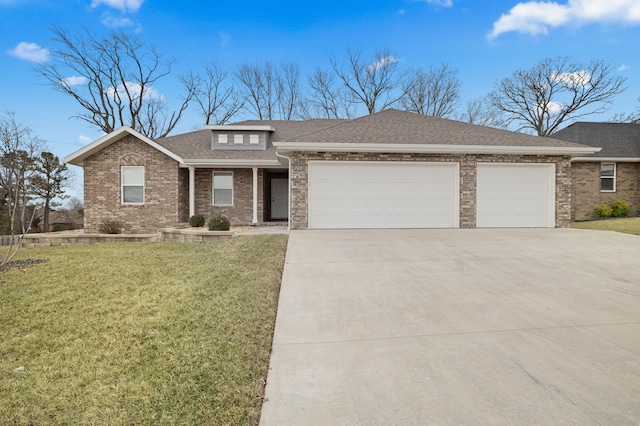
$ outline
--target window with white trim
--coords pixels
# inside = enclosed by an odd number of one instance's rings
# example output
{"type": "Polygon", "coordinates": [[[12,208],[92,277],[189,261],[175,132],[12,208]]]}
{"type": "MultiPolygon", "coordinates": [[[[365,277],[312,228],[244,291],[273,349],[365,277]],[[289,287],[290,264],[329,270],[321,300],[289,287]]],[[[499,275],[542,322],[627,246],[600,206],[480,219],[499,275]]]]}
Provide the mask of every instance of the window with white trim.
{"type": "Polygon", "coordinates": [[[259,144],[259,135],[250,134],[250,144],[259,144]]]}
{"type": "Polygon", "coordinates": [[[213,206],[226,206],[233,205],[233,172],[227,171],[213,171],[213,206]]]}
{"type": "Polygon", "coordinates": [[[121,169],[121,196],[122,204],[144,204],[144,166],[122,166],[121,169]]]}
{"type": "Polygon", "coordinates": [[[601,163],[600,168],[600,192],[615,192],[616,188],[616,163],[601,163]]]}
{"type": "Polygon", "coordinates": [[[242,134],[235,134],[234,137],[234,144],[243,144],[244,142],[244,135],[242,134]]]}
{"type": "Polygon", "coordinates": [[[228,141],[227,134],[218,134],[218,143],[221,144],[227,144],[227,139],[228,141]]]}

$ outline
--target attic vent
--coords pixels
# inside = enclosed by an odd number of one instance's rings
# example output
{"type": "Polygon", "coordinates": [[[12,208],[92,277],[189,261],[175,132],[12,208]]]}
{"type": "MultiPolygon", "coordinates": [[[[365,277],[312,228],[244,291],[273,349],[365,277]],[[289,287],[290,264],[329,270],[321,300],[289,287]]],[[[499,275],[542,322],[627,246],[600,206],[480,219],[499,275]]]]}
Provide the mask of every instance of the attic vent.
{"type": "Polygon", "coordinates": [[[250,144],[259,144],[259,135],[252,135],[254,134],[250,135],[250,144]]]}
{"type": "Polygon", "coordinates": [[[227,139],[227,134],[219,134],[218,137],[218,143],[221,144],[227,144],[228,138],[227,139]]]}
{"type": "Polygon", "coordinates": [[[243,144],[244,140],[244,136],[241,134],[237,134],[235,135],[234,136],[234,144],[243,144]]]}

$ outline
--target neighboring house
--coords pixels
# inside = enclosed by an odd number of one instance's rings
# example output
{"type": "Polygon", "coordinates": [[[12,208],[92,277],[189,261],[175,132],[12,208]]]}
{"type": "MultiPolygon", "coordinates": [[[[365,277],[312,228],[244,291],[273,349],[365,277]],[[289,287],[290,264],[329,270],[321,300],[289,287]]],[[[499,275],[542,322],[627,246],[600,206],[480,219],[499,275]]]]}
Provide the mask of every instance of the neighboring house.
{"type": "Polygon", "coordinates": [[[44,208],[40,208],[36,215],[38,218],[38,232],[53,232],[65,230],[70,230],[81,229],[83,226],[83,217],[77,210],[50,210],[49,215],[49,230],[44,230],[44,208]]]}
{"type": "Polygon", "coordinates": [[[486,227],[568,227],[571,213],[571,157],[593,154],[598,148],[395,110],[388,110],[352,120],[247,121],[231,125],[207,126],[202,130],[152,141],[128,127],[120,128],[65,158],[65,162],[84,167],[85,197],[85,233],[95,233],[103,220],[119,220],[128,233],[155,232],[158,228],[180,226],[196,213],[209,217],[219,213],[228,216],[234,225],[259,224],[277,221],[288,222],[291,229],[353,228],[463,228],[486,227]]]}
{"type": "Polygon", "coordinates": [[[595,208],[598,204],[609,203],[617,198],[628,201],[631,205],[631,215],[636,215],[640,199],[639,193],[640,187],[640,125],[628,123],[613,123],[577,122],[555,133],[552,138],[559,139],[596,147],[602,147],[601,151],[588,155],[572,158],[572,172],[573,176],[572,189],[572,219],[577,220],[596,218],[595,208]]]}

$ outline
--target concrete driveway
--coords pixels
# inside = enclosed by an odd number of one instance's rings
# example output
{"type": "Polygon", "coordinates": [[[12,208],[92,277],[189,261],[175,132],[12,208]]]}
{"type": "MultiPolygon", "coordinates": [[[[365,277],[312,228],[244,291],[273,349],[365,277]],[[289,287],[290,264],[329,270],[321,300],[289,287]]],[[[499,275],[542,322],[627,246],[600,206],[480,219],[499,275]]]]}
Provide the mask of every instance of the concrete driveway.
{"type": "Polygon", "coordinates": [[[640,425],[640,237],[616,233],[565,229],[521,230],[442,230],[294,231],[290,234],[261,425],[374,425],[521,424],[640,425]]]}

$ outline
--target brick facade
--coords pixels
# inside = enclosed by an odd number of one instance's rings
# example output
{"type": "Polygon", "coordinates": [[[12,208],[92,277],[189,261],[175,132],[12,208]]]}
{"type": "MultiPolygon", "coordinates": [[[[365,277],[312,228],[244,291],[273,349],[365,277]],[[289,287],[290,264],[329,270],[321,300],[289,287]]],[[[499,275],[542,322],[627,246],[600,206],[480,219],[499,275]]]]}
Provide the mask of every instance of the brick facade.
{"type": "MultiPolygon", "coordinates": [[[[250,168],[236,168],[232,169],[222,168],[204,168],[195,170],[196,190],[196,214],[200,214],[208,218],[220,214],[228,217],[233,225],[247,225],[252,224],[253,216],[253,170],[250,168]],[[213,206],[213,171],[229,171],[233,172],[233,206],[213,206]]],[[[258,223],[264,223],[264,169],[258,169],[258,207],[257,209],[258,223]]]]}
{"type": "Polygon", "coordinates": [[[105,221],[121,221],[125,233],[155,233],[159,228],[175,226],[179,223],[179,196],[178,192],[179,172],[178,162],[133,136],[129,135],[99,151],[84,160],[85,233],[98,233],[100,225],[105,221]],[[145,166],[144,205],[123,205],[121,201],[121,166],[145,166]]]}
{"type": "Polygon", "coordinates": [[[571,165],[569,156],[517,155],[485,155],[477,154],[458,155],[436,154],[397,154],[343,153],[297,152],[291,154],[290,174],[291,188],[291,212],[290,223],[291,229],[308,229],[308,161],[313,160],[344,161],[410,161],[433,162],[460,162],[460,228],[474,228],[476,224],[476,167],[478,162],[523,163],[554,163],[556,167],[556,186],[555,217],[556,227],[569,227],[571,215],[571,165]]]}
{"type": "Polygon", "coordinates": [[[609,204],[617,198],[627,201],[631,204],[630,216],[637,216],[637,208],[640,203],[640,163],[616,162],[616,192],[600,192],[600,162],[583,162],[577,161],[572,163],[573,180],[572,185],[572,220],[592,219],[597,217],[595,209],[598,204],[605,203],[609,204]]]}

